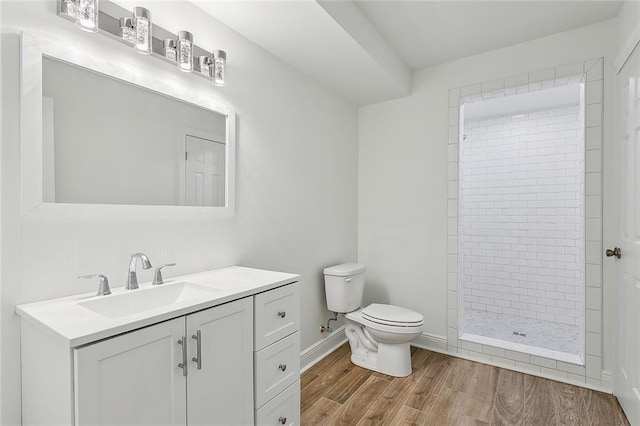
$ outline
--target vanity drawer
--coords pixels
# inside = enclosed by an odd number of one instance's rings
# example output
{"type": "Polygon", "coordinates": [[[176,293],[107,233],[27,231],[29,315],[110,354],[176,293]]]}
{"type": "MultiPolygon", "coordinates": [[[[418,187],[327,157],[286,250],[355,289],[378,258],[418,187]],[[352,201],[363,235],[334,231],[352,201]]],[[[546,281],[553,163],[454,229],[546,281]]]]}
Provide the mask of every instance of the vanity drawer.
{"type": "Polygon", "coordinates": [[[300,322],[299,286],[296,282],[276,289],[255,295],[255,342],[255,351],[259,350],[299,330],[300,322]]]}
{"type": "Polygon", "coordinates": [[[296,380],[296,382],[291,385],[281,393],[262,407],[256,411],[256,416],[255,421],[257,426],[266,426],[271,425],[276,426],[287,425],[292,426],[300,424],[300,382],[296,380]]]}
{"type": "Polygon", "coordinates": [[[255,395],[256,407],[260,407],[286,388],[299,379],[300,359],[300,346],[299,331],[255,353],[255,395]]]}

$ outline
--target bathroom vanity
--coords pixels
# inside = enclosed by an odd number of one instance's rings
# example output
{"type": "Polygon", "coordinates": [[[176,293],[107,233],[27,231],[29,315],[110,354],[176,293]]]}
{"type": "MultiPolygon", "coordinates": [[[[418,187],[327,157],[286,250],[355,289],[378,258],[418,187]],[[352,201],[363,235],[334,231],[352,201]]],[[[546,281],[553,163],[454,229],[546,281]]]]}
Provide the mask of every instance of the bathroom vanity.
{"type": "Polygon", "coordinates": [[[22,305],[16,309],[21,318],[22,342],[23,424],[112,425],[198,425],[299,424],[300,408],[299,365],[300,350],[299,327],[300,321],[298,275],[240,267],[230,267],[171,279],[161,285],[141,284],[138,290],[115,289],[111,295],[97,296],[93,293],[22,305]]]}

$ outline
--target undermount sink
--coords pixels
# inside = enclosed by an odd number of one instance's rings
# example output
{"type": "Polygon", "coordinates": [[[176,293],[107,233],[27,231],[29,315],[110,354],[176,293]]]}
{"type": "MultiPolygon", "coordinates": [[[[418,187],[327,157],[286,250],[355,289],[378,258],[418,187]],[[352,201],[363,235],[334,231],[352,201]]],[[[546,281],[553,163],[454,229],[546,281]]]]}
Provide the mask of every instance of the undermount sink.
{"type": "Polygon", "coordinates": [[[94,299],[78,302],[80,306],[110,318],[119,318],[139,314],[178,303],[196,300],[200,298],[207,299],[212,295],[219,294],[222,290],[216,288],[188,282],[173,282],[156,286],[127,291],[123,293],[105,296],[94,299]]]}

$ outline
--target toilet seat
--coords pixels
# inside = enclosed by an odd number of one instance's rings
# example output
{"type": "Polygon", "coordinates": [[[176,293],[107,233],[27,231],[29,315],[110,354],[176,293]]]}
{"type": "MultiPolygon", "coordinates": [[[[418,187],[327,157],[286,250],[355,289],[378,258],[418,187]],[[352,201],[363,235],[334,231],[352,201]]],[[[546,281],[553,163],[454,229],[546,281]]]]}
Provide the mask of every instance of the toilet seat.
{"type": "Polygon", "coordinates": [[[352,312],[346,314],[346,318],[369,328],[383,332],[402,334],[409,334],[423,331],[423,318],[421,314],[407,309],[391,305],[373,304],[365,308],[352,312]]]}
{"type": "Polygon", "coordinates": [[[421,327],[423,324],[423,316],[415,311],[393,305],[379,304],[373,303],[362,310],[362,317],[367,320],[374,323],[386,326],[403,327],[421,327]]]}

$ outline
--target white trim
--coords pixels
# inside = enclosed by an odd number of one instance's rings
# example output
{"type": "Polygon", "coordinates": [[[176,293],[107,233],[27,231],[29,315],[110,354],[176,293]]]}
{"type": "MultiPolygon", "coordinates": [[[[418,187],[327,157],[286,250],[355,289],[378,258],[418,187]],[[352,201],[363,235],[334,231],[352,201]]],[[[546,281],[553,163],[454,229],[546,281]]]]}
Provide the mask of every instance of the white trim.
{"type": "Polygon", "coordinates": [[[334,331],[328,336],[322,340],[315,343],[300,353],[300,374],[301,374],[326,357],[347,341],[344,325],[334,331]]]}
{"type": "Polygon", "coordinates": [[[627,40],[619,51],[618,55],[614,62],[614,69],[616,74],[620,72],[627,61],[632,54],[635,49],[640,43],[640,23],[635,28],[631,35],[627,40]]]}
{"type": "Polygon", "coordinates": [[[601,375],[601,379],[602,387],[609,390],[605,392],[612,393],[613,393],[614,385],[614,377],[612,372],[608,370],[602,370],[601,375]]]}
{"type": "Polygon", "coordinates": [[[447,349],[447,338],[443,336],[429,334],[427,333],[423,333],[417,338],[411,342],[411,345],[420,348],[442,353],[449,353],[447,349]]]}

